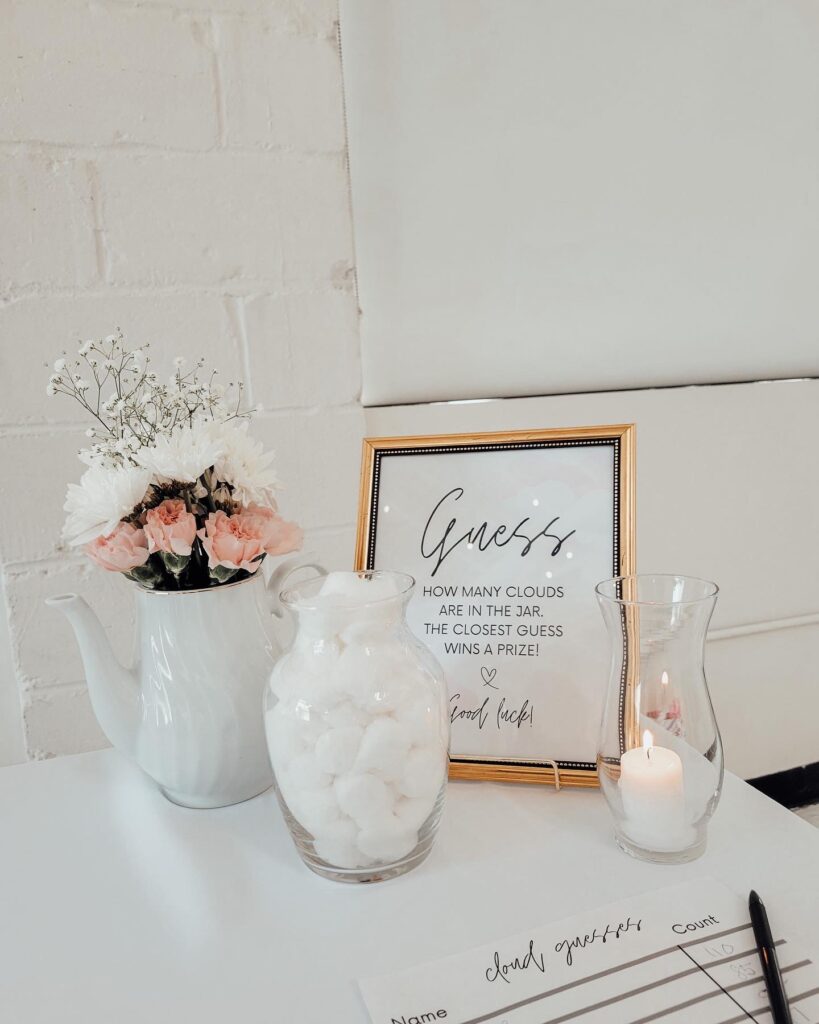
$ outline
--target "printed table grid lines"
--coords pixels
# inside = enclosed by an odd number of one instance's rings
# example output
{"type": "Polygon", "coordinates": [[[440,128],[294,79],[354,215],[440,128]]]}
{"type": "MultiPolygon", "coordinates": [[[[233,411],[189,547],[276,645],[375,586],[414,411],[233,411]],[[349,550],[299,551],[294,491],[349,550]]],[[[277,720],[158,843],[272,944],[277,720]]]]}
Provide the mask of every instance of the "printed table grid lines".
{"type": "MultiPolygon", "coordinates": [[[[728,994],[742,988],[760,984],[760,978],[753,977],[726,987],[720,986],[714,990],[674,1006],[630,1022],[628,1024],[647,1024],[682,1009],[718,995],[720,990],[728,994]]],[[[810,965],[812,961],[805,959],[782,969],[782,974],[810,965]]],[[[740,1006],[743,1011],[742,1015],[732,1020],[738,1022],[747,1020],[749,1016],[753,1018],[751,1013],[740,1006]]],[[[760,1013],[764,1010],[756,1010],[752,1013],[760,1013]]]]}
{"type": "MultiPolygon", "coordinates": [[[[637,1019],[629,1021],[628,1024],[649,1024],[671,1014],[709,1000],[723,993],[718,987],[705,993],[689,999],[670,1007],[668,1007],[637,1019]]],[[[748,1014],[743,1011],[743,1015],[736,1020],[744,1021],[748,1019],[748,1014]]]]}
{"type": "Polygon", "coordinates": [[[756,1018],[741,1005],[723,986],[717,979],[713,977],[705,967],[697,963],[691,955],[684,949],[680,946],[680,950],[691,962],[696,964],[699,969],[717,986],[719,990],[727,996],[737,1007],[745,1012],[747,1017],[757,1024],[756,1018]]]}
{"type": "Polygon", "coordinates": [[[726,929],[722,931],[710,934],[678,944],[678,948],[686,949],[690,947],[707,943],[711,943],[716,940],[743,931],[752,931],[752,926],[749,921],[746,925],[726,929]]]}
{"type": "MultiPolygon", "coordinates": [[[[663,949],[532,996],[488,1013],[462,1021],[461,1024],[484,1024],[546,999],[655,960],[682,952],[695,966],[655,982],[610,998],[599,1005],[617,1002],[700,972],[705,974],[716,986],[712,996],[725,990],[678,944],[663,949]]],[[[750,925],[744,924],[685,944],[686,948],[708,944],[719,938],[747,931],[750,925]]],[[[722,957],[711,962],[709,968],[720,966],[755,954],[755,949],[749,949],[722,957]]],[[[542,1021],[541,1024],[555,1024],[591,1012],[599,1007],[595,1005],[574,1010],[572,1014],[542,1021]]],[[[657,1015],[664,1016],[678,1008],[673,1007],[657,1015]]],[[[781,946],[786,940],[779,939],[774,945],[781,946]]],[[[695,1003],[706,997],[697,997],[695,1003]]],[[[726,992],[727,998],[733,998],[726,992]]]]}
{"type": "MultiPolygon", "coordinates": [[[[674,975],[670,975],[658,982],[654,981],[619,994],[612,996],[589,1005],[578,1010],[574,1009],[558,1017],[550,1018],[541,1024],[563,1024],[576,1018],[641,994],[697,973],[696,968],[689,968],[674,975]]],[[[709,997],[705,995],[697,998],[694,1002],[709,997]]]]}
{"type": "MultiPolygon", "coordinates": [[[[712,967],[720,966],[751,956],[756,956],[757,952],[755,947],[728,955],[710,962],[707,966],[712,967]]],[[[773,944],[778,948],[786,944],[788,940],[780,939],[773,944]]],[[[697,961],[693,961],[700,967],[703,967],[697,961]]],[[[689,956],[689,959],[695,959],[689,956]]]]}
{"type": "MultiPolygon", "coordinates": [[[[725,987],[725,991],[732,992],[744,987],[760,983],[760,977],[752,977],[725,987]]],[[[781,972],[783,975],[798,969],[811,965],[812,961],[809,959],[805,959],[781,968],[781,972]]]]}
{"type": "MultiPolygon", "coordinates": [[[[803,993],[787,997],[790,1005],[794,1004],[815,995],[819,994],[819,987],[815,987],[803,993]]],[[[747,1016],[738,1016],[725,1021],[720,1022],[720,1024],[738,1024],[747,1019],[747,1016]]],[[[769,1006],[756,1008],[753,1012],[757,1014],[770,1013],[769,1006]]]]}

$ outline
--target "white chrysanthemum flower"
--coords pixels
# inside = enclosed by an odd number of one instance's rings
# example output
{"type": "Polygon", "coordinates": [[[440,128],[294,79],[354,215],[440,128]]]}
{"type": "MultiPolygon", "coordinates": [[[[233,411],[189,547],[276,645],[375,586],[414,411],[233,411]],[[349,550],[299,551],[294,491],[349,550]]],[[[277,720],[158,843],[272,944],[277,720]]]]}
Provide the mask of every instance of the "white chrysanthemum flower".
{"type": "Polygon", "coordinates": [[[160,479],[167,481],[194,482],[209,468],[214,465],[222,450],[221,438],[212,434],[210,422],[201,421],[168,434],[159,435],[152,447],[144,447],[134,456],[137,462],[160,479]]]}
{"type": "Polygon", "coordinates": [[[129,515],[143,499],[151,481],[150,473],[144,469],[131,466],[107,467],[92,465],[82,476],[79,484],[69,484],[64,509],[68,515],[63,530],[63,537],[72,547],[86,543],[98,537],[110,534],[122,518],[129,515]]]}
{"type": "Polygon", "coordinates": [[[247,434],[248,423],[222,422],[213,425],[221,441],[222,451],[215,465],[215,472],[217,479],[232,485],[235,499],[245,505],[252,503],[275,505],[274,494],[280,484],[271,465],[276,455],[273,451],[266,452],[261,444],[247,434]]]}

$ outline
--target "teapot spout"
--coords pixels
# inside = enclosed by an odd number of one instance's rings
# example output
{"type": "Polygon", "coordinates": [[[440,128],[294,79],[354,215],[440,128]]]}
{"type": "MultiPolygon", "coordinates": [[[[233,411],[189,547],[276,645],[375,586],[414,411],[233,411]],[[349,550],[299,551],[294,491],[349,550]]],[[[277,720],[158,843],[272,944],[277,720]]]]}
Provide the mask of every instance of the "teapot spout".
{"type": "Polygon", "coordinates": [[[74,629],[84,665],[89,693],[94,712],[105,734],[114,747],[130,757],[135,756],[137,735],[141,715],[142,695],[133,672],[123,667],[115,657],[105,632],[96,615],[82,597],[69,593],[48,598],[45,603],[63,613],[74,629]]]}

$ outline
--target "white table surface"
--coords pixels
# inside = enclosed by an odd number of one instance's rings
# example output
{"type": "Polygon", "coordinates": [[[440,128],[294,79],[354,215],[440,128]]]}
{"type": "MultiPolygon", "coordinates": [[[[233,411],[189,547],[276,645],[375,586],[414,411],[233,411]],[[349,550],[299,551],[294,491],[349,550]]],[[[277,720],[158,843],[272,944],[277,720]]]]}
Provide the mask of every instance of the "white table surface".
{"type": "Polygon", "coordinates": [[[0,770],[0,1020],[5,1024],[107,1024],[238,1021],[244,1024],[364,1024],[368,1019],[354,980],[474,946],[633,894],[710,874],[742,893],[756,886],[768,905],[773,927],[814,950],[819,949],[819,831],[733,777],[727,777],[722,803],[712,823],[708,852],[698,862],[674,868],[635,862],[614,847],[608,812],[599,791],[464,782],[452,783],[438,843],[426,863],[405,877],[373,886],[346,886],[315,877],[299,862],[271,792],[239,806],[213,811],[184,810],[167,802],[140,771],[111,750],[0,770]]]}

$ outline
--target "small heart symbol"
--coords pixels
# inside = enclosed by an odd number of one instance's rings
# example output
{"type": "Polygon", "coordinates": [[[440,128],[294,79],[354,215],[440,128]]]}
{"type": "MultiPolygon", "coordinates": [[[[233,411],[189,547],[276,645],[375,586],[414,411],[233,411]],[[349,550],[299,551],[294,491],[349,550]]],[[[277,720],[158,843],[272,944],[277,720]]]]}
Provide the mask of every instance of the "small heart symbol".
{"type": "Polygon", "coordinates": [[[486,667],[481,667],[481,675],[483,679],[485,684],[489,685],[495,677],[498,670],[494,668],[490,669],[486,667]]]}

